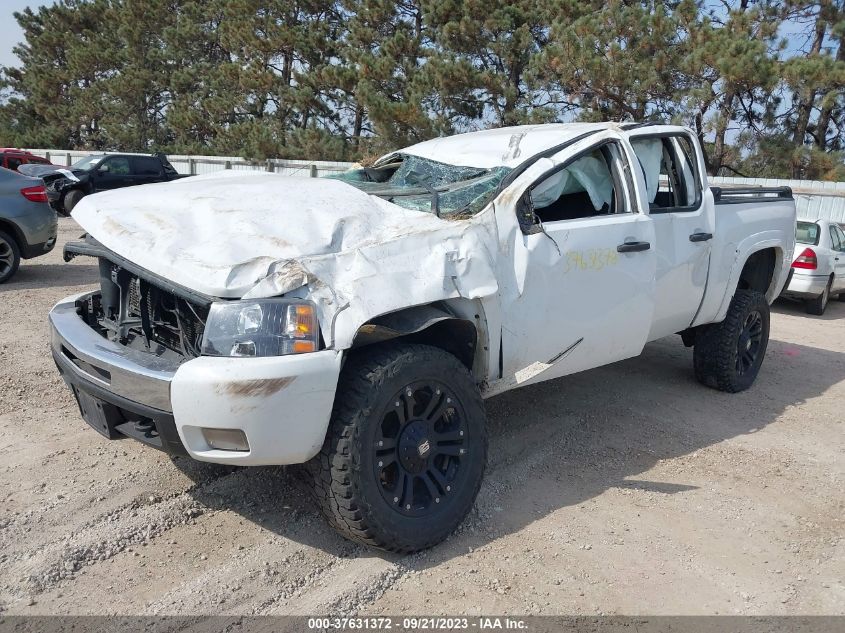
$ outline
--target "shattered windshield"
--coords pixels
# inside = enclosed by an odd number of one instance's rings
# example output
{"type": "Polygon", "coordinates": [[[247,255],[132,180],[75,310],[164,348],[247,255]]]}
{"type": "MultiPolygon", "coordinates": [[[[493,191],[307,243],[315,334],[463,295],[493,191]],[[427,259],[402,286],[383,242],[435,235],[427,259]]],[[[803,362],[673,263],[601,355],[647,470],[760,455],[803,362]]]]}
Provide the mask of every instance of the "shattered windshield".
{"type": "Polygon", "coordinates": [[[105,156],[103,155],[91,155],[83,158],[73,164],[72,167],[74,169],[85,170],[89,170],[98,164],[105,156]]]}
{"type": "Polygon", "coordinates": [[[344,181],[372,195],[378,196],[407,209],[435,213],[440,216],[474,215],[485,207],[511,169],[504,167],[489,169],[451,165],[411,155],[396,154],[374,167],[357,169],[327,177],[344,181]]]}

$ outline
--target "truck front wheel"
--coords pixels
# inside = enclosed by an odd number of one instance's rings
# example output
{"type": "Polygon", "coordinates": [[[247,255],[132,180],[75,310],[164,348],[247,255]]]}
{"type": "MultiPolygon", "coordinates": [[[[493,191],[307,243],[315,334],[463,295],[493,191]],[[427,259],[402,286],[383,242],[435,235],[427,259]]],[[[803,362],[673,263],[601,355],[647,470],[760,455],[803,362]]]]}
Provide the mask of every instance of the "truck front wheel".
{"type": "Polygon", "coordinates": [[[770,318],[769,306],[763,294],[753,290],[738,290],[732,300],[724,321],[697,329],[694,351],[694,366],[696,378],[703,384],[727,392],[738,392],[749,388],[756,378],[765,355],[769,338],[770,318]]]}
{"type": "Polygon", "coordinates": [[[446,538],[470,512],[481,483],[486,461],[487,442],[484,406],[472,374],[454,356],[432,346],[411,344],[378,346],[352,355],[342,371],[329,430],[322,451],[306,465],[317,502],[329,522],[345,537],[390,551],[408,553],[430,547],[446,538]]]}

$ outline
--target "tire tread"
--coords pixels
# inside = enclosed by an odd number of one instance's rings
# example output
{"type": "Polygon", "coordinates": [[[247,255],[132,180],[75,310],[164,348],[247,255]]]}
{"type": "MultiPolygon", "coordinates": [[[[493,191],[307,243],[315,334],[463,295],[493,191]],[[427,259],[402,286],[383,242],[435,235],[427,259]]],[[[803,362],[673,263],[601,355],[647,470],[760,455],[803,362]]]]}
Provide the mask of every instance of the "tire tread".
{"type": "Polygon", "coordinates": [[[722,322],[705,326],[697,331],[694,349],[694,372],[698,381],[708,386],[725,392],[734,393],[747,389],[756,377],[756,372],[749,385],[739,381],[735,370],[736,339],[743,320],[750,310],[756,307],[765,311],[765,344],[761,352],[764,357],[768,341],[769,307],[764,295],[758,291],[748,290],[737,290],[732,300],[725,318],[722,322]]]}
{"type": "MultiPolygon", "coordinates": [[[[409,553],[430,547],[444,539],[455,527],[449,529],[423,543],[403,539],[401,535],[392,533],[387,526],[377,524],[365,501],[356,488],[352,474],[358,467],[357,458],[362,449],[359,428],[371,412],[370,403],[372,396],[396,370],[397,365],[405,363],[418,363],[447,356],[454,361],[455,369],[474,385],[472,375],[456,358],[437,348],[418,344],[383,344],[350,357],[342,371],[326,440],[318,455],[303,466],[314,498],[325,519],[338,531],[348,538],[370,546],[397,553],[409,553]]],[[[476,404],[483,410],[480,394],[476,388],[472,393],[477,400],[476,404]]],[[[480,478],[472,497],[480,487],[480,478]]],[[[482,452],[486,453],[486,436],[482,452]]]]}

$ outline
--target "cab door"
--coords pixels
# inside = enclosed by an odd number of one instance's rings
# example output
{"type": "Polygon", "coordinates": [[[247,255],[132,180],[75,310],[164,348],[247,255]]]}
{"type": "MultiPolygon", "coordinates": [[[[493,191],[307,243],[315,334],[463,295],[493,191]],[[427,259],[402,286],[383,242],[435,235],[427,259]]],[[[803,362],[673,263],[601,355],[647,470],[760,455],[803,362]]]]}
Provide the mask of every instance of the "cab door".
{"type": "Polygon", "coordinates": [[[702,302],[707,283],[712,243],[715,230],[715,210],[710,193],[703,190],[696,140],[689,134],[679,131],[656,134],[632,132],[629,137],[638,161],[637,167],[645,179],[646,201],[654,227],[656,263],[654,321],[647,340],[654,340],[683,330],[690,326],[702,302]]]}
{"type": "Polygon", "coordinates": [[[102,160],[97,166],[93,175],[93,187],[95,192],[108,190],[125,187],[134,184],[131,173],[132,173],[129,157],[125,156],[109,156],[102,160]]]}
{"type": "Polygon", "coordinates": [[[502,355],[502,377],[515,376],[519,385],[539,382],[638,355],[646,341],[653,313],[653,283],[656,263],[654,230],[650,218],[638,207],[630,173],[630,158],[620,139],[611,137],[591,144],[582,142],[552,159],[557,165],[538,177],[517,202],[517,211],[529,204],[535,217],[533,224],[523,224],[513,246],[510,274],[516,278],[517,291],[503,300],[502,355]]]}

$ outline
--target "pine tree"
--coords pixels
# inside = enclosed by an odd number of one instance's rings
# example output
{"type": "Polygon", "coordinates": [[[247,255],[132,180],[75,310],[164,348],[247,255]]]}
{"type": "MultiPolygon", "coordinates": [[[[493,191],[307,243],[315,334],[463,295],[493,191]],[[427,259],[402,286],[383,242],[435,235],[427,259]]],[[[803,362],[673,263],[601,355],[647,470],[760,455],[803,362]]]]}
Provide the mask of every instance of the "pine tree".
{"type": "Polygon", "coordinates": [[[115,56],[116,43],[109,26],[114,17],[112,3],[108,0],[64,0],[56,5],[42,7],[35,11],[29,8],[14,15],[24,32],[25,42],[15,47],[14,51],[21,61],[21,68],[5,67],[0,72],[0,83],[12,96],[4,108],[3,117],[11,127],[6,133],[20,146],[57,146],[101,148],[106,144],[101,128],[105,99],[103,80],[116,73],[115,56]]]}
{"type": "Polygon", "coordinates": [[[497,125],[512,125],[535,121],[553,120],[557,113],[544,102],[546,94],[535,81],[531,69],[547,42],[548,37],[547,16],[542,3],[532,0],[423,0],[422,5],[436,50],[430,61],[431,81],[441,98],[457,115],[469,120],[478,119],[497,125]]]}

